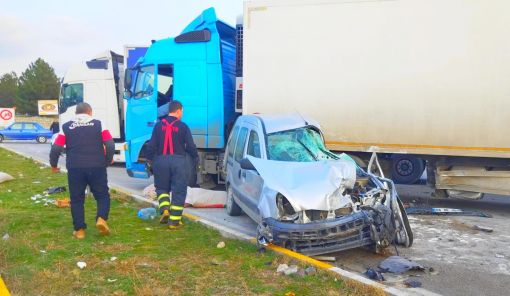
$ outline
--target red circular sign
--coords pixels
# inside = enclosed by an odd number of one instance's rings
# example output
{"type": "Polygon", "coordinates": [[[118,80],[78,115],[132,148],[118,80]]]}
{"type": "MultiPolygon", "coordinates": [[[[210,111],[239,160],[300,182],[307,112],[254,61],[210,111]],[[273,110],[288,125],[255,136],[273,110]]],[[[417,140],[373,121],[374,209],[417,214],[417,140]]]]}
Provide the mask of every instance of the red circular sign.
{"type": "Polygon", "coordinates": [[[10,120],[12,117],[12,112],[9,110],[4,110],[0,112],[0,118],[4,120],[10,120]]]}

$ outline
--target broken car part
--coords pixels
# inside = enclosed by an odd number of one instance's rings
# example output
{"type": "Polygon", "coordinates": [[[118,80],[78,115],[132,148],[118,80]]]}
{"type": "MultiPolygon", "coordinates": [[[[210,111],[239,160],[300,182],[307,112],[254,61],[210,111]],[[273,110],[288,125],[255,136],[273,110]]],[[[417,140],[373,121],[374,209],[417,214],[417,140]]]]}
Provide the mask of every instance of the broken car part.
{"type": "Polygon", "coordinates": [[[443,215],[466,216],[472,216],[479,217],[492,218],[492,215],[480,211],[474,210],[466,210],[451,208],[443,208],[421,207],[412,207],[404,209],[408,215],[416,214],[417,215],[443,215]]]}

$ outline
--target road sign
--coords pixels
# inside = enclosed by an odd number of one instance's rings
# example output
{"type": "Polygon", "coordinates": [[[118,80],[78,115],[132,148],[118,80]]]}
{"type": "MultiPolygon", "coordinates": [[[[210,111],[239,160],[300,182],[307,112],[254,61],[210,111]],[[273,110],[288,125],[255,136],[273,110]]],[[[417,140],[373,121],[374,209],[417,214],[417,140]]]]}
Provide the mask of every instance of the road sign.
{"type": "Polygon", "coordinates": [[[0,126],[5,126],[9,125],[15,121],[15,112],[14,108],[0,108],[0,126]]]}

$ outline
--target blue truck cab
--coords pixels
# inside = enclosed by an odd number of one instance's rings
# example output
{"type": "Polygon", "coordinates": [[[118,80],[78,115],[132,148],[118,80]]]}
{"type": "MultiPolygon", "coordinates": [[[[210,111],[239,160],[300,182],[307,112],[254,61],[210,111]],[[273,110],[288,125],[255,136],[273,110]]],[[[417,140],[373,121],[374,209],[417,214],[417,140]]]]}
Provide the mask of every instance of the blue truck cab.
{"type": "Polygon", "coordinates": [[[203,175],[219,174],[219,165],[229,130],[238,115],[235,111],[234,101],[236,65],[235,29],[218,19],[213,8],[209,8],[189,24],[178,37],[154,41],[144,56],[140,58],[134,67],[125,71],[125,97],[127,104],[125,129],[126,141],[126,168],[129,176],[147,179],[150,175],[145,156],[146,144],[158,119],[158,107],[161,111],[170,100],[178,100],[183,104],[184,114],[182,120],[189,126],[200,155],[199,172],[203,175]]]}

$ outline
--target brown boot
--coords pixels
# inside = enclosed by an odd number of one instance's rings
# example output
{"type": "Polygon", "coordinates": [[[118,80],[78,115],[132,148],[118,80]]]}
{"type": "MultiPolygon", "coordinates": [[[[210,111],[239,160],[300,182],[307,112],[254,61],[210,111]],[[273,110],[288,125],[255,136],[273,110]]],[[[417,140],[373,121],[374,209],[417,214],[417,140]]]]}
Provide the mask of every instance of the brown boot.
{"type": "Polygon", "coordinates": [[[73,236],[77,239],[84,239],[85,237],[85,229],[78,229],[80,230],[73,231],[73,236]]]}
{"type": "Polygon", "coordinates": [[[96,223],[96,227],[99,231],[101,235],[108,235],[110,234],[110,230],[108,226],[106,221],[103,218],[99,217],[98,218],[96,223]]]}

